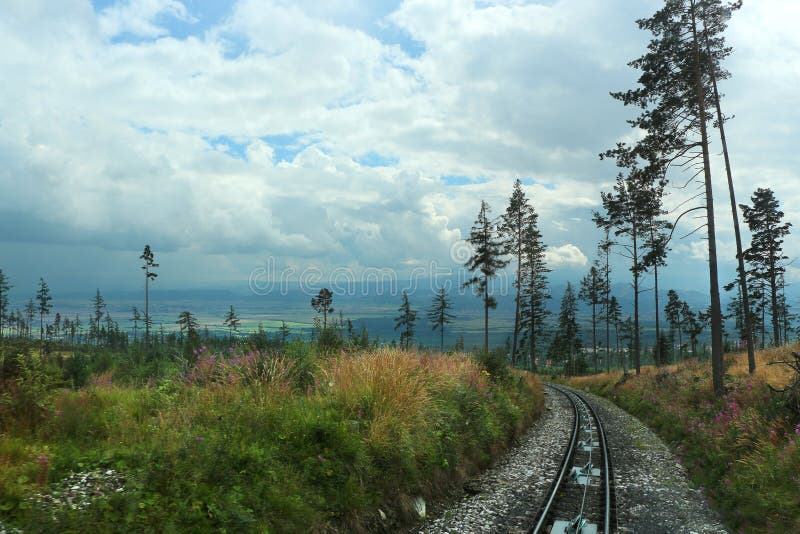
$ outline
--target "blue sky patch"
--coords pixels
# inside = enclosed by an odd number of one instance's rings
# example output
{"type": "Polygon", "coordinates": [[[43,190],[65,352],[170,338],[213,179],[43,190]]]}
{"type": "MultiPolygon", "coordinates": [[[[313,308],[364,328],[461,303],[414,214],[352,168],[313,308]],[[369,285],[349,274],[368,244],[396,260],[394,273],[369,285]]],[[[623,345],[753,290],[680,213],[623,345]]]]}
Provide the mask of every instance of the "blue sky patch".
{"type": "Polygon", "coordinates": [[[389,45],[398,45],[410,58],[418,58],[423,55],[426,50],[425,44],[421,41],[415,40],[406,32],[393,26],[388,25],[381,28],[372,35],[383,43],[389,45]]]}
{"type": "Polygon", "coordinates": [[[249,40],[245,36],[233,33],[226,33],[223,35],[224,47],[223,57],[226,59],[231,60],[238,58],[250,50],[250,46],[249,40]]]}
{"type": "Polygon", "coordinates": [[[274,152],[274,161],[276,164],[283,161],[290,163],[293,162],[297,154],[307,147],[312,144],[307,138],[309,132],[299,132],[290,134],[282,134],[262,136],[261,139],[271,146],[274,152]]]}
{"type": "Polygon", "coordinates": [[[450,186],[458,186],[478,184],[484,183],[488,182],[488,178],[484,177],[471,178],[471,177],[460,175],[444,175],[439,178],[447,185],[450,186]]]}
{"type": "Polygon", "coordinates": [[[555,183],[549,182],[538,181],[532,178],[521,178],[521,182],[525,185],[538,185],[548,190],[555,190],[557,187],[555,183]]]}
{"type": "Polygon", "coordinates": [[[216,149],[219,145],[223,145],[227,149],[223,151],[231,157],[245,161],[247,161],[246,150],[249,143],[247,142],[239,143],[227,136],[219,136],[215,137],[204,137],[204,140],[216,149]]]}
{"type": "MultiPolygon", "coordinates": [[[[209,29],[219,24],[232,12],[234,2],[223,2],[216,0],[181,0],[191,20],[181,20],[168,13],[161,13],[150,21],[155,25],[164,29],[169,36],[178,39],[185,39],[190,36],[201,37],[209,29]]],[[[136,36],[127,33],[112,37],[111,43],[127,43],[136,44],[156,40],[151,37],[136,36]]],[[[104,9],[118,5],[122,6],[129,3],[124,0],[92,0],[92,4],[96,13],[101,13],[104,9]]]]}
{"type": "Polygon", "coordinates": [[[146,126],[138,125],[134,123],[129,123],[131,127],[140,132],[147,134],[166,134],[165,130],[151,128],[146,126]]]}
{"type": "Polygon", "coordinates": [[[368,167],[391,167],[396,165],[399,161],[397,158],[384,156],[372,151],[369,152],[353,159],[360,165],[368,167]]]}

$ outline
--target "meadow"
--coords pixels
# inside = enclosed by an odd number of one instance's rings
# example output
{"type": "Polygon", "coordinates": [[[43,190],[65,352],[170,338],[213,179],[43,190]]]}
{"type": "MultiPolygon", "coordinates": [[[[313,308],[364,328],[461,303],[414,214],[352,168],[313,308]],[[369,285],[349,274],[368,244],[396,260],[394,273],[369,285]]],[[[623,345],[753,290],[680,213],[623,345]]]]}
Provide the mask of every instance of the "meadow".
{"type": "Polygon", "coordinates": [[[570,384],[606,397],[647,424],[673,448],[698,487],[702,487],[730,526],[738,532],[797,532],[800,527],[800,390],[778,394],[769,387],[781,389],[799,378],[788,366],[768,363],[793,359],[790,353],[800,351],[800,343],[757,352],[757,368],[754,374],[748,374],[746,354],[726,354],[725,396],[715,399],[711,386],[710,365],[706,362],[689,361],[661,368],[645,367],[640,375],[617,373],[571,378],[570,384]]]}
{"type": "Polygon", "coordinates": [[[296,340],[279,349],[257,350],[243,345],[216,351],[201,345],[186,357],[174,354],[153,363],[141,354],[115,355],[101,348],[44,355],[21,342],[4,346],[0,432],[0,526],[28,531],[176,531],[283,532],[388,530],[420,520],[420,500],[430,501],[490,463],[522,433],[543,410],[542,384],[530,374],[509,370],[498,355],[476,356],[375,348],[324,352],[308,341],[296,340]]]}

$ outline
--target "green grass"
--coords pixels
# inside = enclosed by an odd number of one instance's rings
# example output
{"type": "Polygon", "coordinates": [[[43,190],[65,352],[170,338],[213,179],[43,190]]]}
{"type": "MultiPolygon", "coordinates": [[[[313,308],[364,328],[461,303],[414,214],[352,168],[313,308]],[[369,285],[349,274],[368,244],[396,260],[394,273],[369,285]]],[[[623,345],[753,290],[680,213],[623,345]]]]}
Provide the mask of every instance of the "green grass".
{"type": "Polygon", "coordinates": [[[169,531],[288,532],[370,530],[380,521],[378,508],[387,513],[396,526],[414,521],[411,497],[432,498],[478,469],[485,466],[537,417],[544,406],[540,383],[523,372],[494,377],[470,357],[381,350],[331,357],[319,357],[309,345],[298,344],[286,353],[219,355],[202,354],[185,375],[173,370],[139,388],[120,382],[116,366],[88,381],[89,386],[76,390],[47,388],[58,382],[58,367],[35,356],[20,358],[20,374],[3,384],[5,400],[0,406],[0,517],[4,523],[30,531],[169,531]],[[125,477],[125,491],[97,498],[84,510],[42,505],[33,495],[53,491],[69,474],[108,469],[125,477]]]}

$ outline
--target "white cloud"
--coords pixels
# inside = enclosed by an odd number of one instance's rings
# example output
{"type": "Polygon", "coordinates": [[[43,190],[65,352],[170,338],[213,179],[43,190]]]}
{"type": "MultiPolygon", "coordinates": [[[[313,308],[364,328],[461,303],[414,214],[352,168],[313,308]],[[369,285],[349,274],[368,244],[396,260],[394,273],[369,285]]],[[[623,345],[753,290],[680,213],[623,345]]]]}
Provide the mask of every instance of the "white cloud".
{"type": "MultiPolygon", "coordinates": [[[[536,181],[525,188],[540,215],[546,242],[563,227],[572,243],[550,249],[553,265],[585,265],[598,237],[586,221],[616,172],[612,164],[597,161],[597,153],[621,137],[634,135],[624,123],[627,111],[608,97],[608,91],[630,87],[637,75],[624,64],[643,51],[644,35],[636,30],[633,18],[650,13],[658,2],[563,0],[554,3],[405,1],[387,18],[375,7],[344,0],[318,2],[237,1],[230,15],[202,33],[180,40],[169,35],[169,19],[192,23],[197,17],[179,0],[124,0],[95,14],[85,1],[15,2],[0,21],[0,65],[6,78],[0,103],[0,216],[12,220],[22,212],[30,223],[13,237],[20,240],[100,243],[106,246],[139,248],[143,239],[201,254],[278,254],[290,261],[312,258],[322,263],[391,266],[408,258],[447,259],[450,244],[466,234],[484,197],[499,215],[517,176],[536,181]],[[417,58],[369,33],[378,24],[420,41],[425,49],[417,58]],[[368,167],[355,161],[368,152],[398,161],[390,167],[368,167]],[[458,187],[443,184],[442,175],[461,175],[485,180],[458,187]],[[114,42],[125,35],[146,39],[139,43],[114,42]]],[[[746,4],[738,27],[731,27],[743,83],[725,82],[736,118],[729,129],[740,196],[766,178],[786,201],[788,220],[800,220],[796,122],[784,121],[787,131],[766,135],[776,114],[771,102],[793,102],[783,86],[797,87],[791,53],[794,38],[784,22],[771,56],[785,67],[755,78],[747,70],[763,43],[772,43],[769,24],[746,36],[742,28],[762,11],[746,4]],[[763,84],[778,88],[769,102],[750,98],[763,84]],[[775,144],[794,147],[779,152],[775,144]]],[[[719,228],[727,240],[726,198],[718,193],[719,228]]],[[[687,245],[692,256],[701,258],[704,240],[687,245]]],[[[784,0],[771,0],[773,6],[796,9],[784,0]]],[[[691,193],[674,192],[675,203],[691,193]]]]}
{"type": "Polygon", "coordinates": [[[546,253],[546,259],[548,266],[552,268],[563,267],[580,267],[585,266],[588,262],[588,258],[575,244],[567,244],[549,248],[546,253]]]}

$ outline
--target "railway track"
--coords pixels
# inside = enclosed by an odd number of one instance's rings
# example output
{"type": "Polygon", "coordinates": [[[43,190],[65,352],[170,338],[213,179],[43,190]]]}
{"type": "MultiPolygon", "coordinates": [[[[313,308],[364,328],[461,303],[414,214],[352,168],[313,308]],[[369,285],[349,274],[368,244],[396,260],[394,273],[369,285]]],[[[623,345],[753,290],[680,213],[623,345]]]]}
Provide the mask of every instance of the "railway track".
{"type": "Polygon", "coordinates": [[[604,430],[600,419],[590,405],[579,393],[557,386],[548,384],[548,386],[566,396],[572,404],[574,415],[573,430],[560,466],[537,516],[535,526],[529,531],[535,534],[543,533],[558,534],[608,534],[616,532],[615,504],[613,482],[613,474],[604,430]]]}

